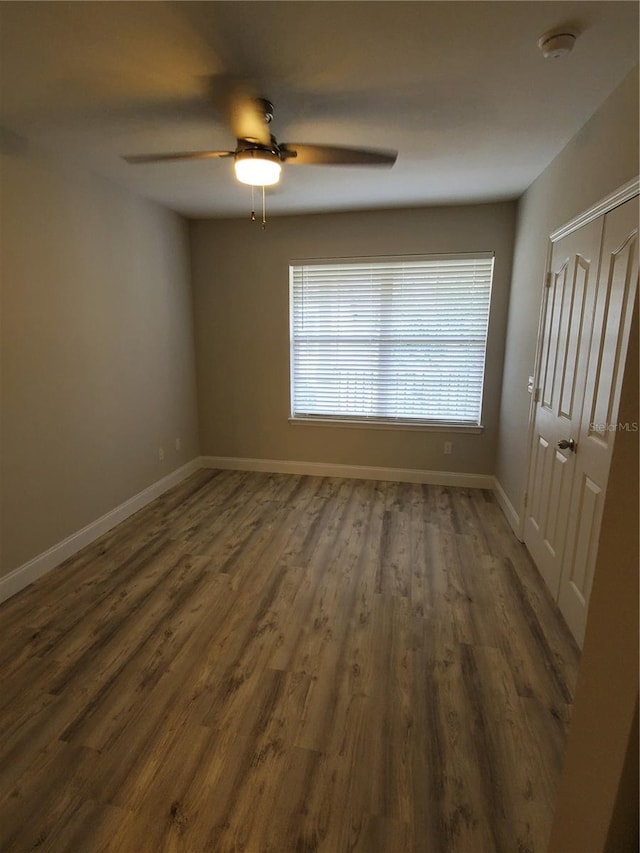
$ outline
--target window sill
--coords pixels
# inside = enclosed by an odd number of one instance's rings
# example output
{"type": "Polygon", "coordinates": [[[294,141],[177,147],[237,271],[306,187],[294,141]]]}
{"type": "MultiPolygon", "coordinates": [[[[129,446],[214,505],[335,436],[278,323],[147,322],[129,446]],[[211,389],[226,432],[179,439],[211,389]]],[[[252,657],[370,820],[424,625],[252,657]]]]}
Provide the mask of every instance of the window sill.
{"type": "Polygon", "coordinates": [[[296,426],[312,426],[360,429],[393,430],[437,432],[479,434],[483,433],[484,425],[473,425],[437,423],[429,423],[397,422],[354,420],[341,419],[289,417],[289,424],[296,426]]]}

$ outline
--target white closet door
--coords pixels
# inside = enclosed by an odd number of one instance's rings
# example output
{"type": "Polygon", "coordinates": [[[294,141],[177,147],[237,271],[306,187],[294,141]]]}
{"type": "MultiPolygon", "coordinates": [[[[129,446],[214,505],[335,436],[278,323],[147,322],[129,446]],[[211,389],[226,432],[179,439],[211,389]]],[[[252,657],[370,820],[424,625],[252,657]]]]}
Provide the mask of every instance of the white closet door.
{"type": "Polygon", "coordinates": [[[570,500],[575,463],[575,456],[570,445],[559,447],[559,443],[577,441],[581,419],[594,311],[603,222],[601,217],[554,243],[545,298],[541,354],[538,371],[538,400],[535,407],[535,417],[525,519],[524,540],[555,599],[559,594],[563,554],[569,517],[570,500]]]}
{"type": "Polygon", "coordinates": [[[559,598],[559,606],[578,643],[582,645],[599,538],[601,519],[613,446],[617,430],[626,426],[617,423],[620,393],[638,278],[638,202],[634,198],[604,216],[604,235],[594,310],[593,336],[590,343],[585,393],[579,432],[574,436],[577,442],[567,518],[567,532],[565,552],[563,556],[559,598]]]}

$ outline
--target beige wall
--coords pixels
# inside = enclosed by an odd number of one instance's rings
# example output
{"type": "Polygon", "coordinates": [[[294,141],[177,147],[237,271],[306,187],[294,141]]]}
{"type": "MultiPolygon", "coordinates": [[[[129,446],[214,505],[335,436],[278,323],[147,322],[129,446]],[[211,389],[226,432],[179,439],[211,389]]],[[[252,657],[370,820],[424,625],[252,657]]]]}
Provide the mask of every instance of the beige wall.
{"type": "Polygon", "coordinates": [[[638,130],[638,71],[637,67],[614,92],[589,121],[531,186],[519,201],[505,356],[496,476],[516,510],[520,513],[526,479],[527,434],[530,398],[527,388],[528,375],[533,374],[539,314],[549,234],[639,173],[638,130]]]}
{"type": "Polygon", "coordinates": [[[192,222],[191,235],[202,453],[210,455],[484,473],[493,473],[515,209],[513,203],[474,206],[279,217],[269,220],[266,231],[246,220],[192,222]],[[488,350],[484,407],[485,432],[480,435],[438,432],[295,425],[289,424],[289,350],[288,265],[293,259],[435,252],[467,252],[494,249],[496,256],[488,350]],[[453,440],[454,455],[443,456],[443,440],[453,440]]]}
{"type": "Polygon", "coordinates": [[[1,238],[1,433],[0,472],[1,536],[0,575],[6,574],[137,493],[198,454],[197,426],[187,225],[178,217],[79,170],[40,159],[14,138],[8,152],[1,155],[0,216],[1,238]],[[167,452],[163,463],[157,458],[159,445],[167,452]],[[176,436],[182,438],[182,452],[175,451],[176,436]]]}
{"type": "MultiPolygon", "coordinates": [[[[620,839],[633,839],[637,828],[637,781],[624,767],[634,737],[633,728],[638,692],[638,433],[621,433],[616,440],[607,494],[583,654],[566,758],[548,853],[601,853],[624,848],[615,846],[620,839]]],[[[504,370],[496,476],[519,513],[526,483],[526,442],[530,397],[526,389],[528,375],[533,372],[539,312],[549,233],[638,174],[638,72],[636,68],[533,184],[519,202],[504,370]]],[[[619,420],[638,421],[638,325],[632,332],[619,420]]]]}

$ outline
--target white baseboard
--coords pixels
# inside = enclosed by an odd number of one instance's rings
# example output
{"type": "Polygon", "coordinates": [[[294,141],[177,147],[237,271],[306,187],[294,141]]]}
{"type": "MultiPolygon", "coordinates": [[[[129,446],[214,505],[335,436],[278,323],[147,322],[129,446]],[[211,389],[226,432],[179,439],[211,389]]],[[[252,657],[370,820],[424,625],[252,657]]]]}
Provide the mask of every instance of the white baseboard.
{"type": "Polygon", "coordinates": [[[378,480],[486,489],[492,490],[494,486],[494,479],[491,475],[411,469],[350,465],[343,464],[243,458],[236,457],[202,456],[200,462],[202,467],[219,469],[336,477],[356,479],[378,480]]]}
{"type": "Polygon", "coordinates": [[[102,516],[17,568],[0,579],[0,603],[17,593],[104,534],[171,488],[185,479],[202,466],[198,457],[143,490],[102,516]]]}
{"type": "Polygon", "coordinates": [[[200,468],[208,468],[337,477],[426,484],[494,490],[499,503],[516,532],[520,520],[501,487],[492,475],[325,463],[209,456],[204,456],[195,459],[159,480],[102,516],[17,568],[0,579],[0,602],[11,597],[53,569],[171,488],[181,482],[200,468]]]}
{"type": "Polygon", "coordinates": [[[493,481],[493,490],[498,504],[502,510],[514,532],[518,539],[521,540],[520,521],[520,517],[514,507],[503,488],[500,482],[494,476],[493,481]]]}

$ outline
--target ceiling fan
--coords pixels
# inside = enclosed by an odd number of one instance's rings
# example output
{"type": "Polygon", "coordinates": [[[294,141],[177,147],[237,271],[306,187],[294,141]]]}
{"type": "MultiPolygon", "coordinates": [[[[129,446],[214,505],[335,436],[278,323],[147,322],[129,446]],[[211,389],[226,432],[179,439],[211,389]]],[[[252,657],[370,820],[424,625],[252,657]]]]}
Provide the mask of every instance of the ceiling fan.
{"type": "Polygon", "coordinates": [[[234,90],[227,100],[227,110],[230,126],[238,142],[234,151],[198,151],[157,154],[127,155],[122,158],[129,163],[138,164],[185,160],[197,160],[215,158],[233,158],[236,177],[240,182],[253,186],[262,187],[274,185],[280,180],[282,164],[391,167],[396,162],[397,152],[377,149],[362,149],[323,145],[291,143],[279,143],[268,127],[273,119],[273,106],[271,102],[246,91],[234,90]]]}

